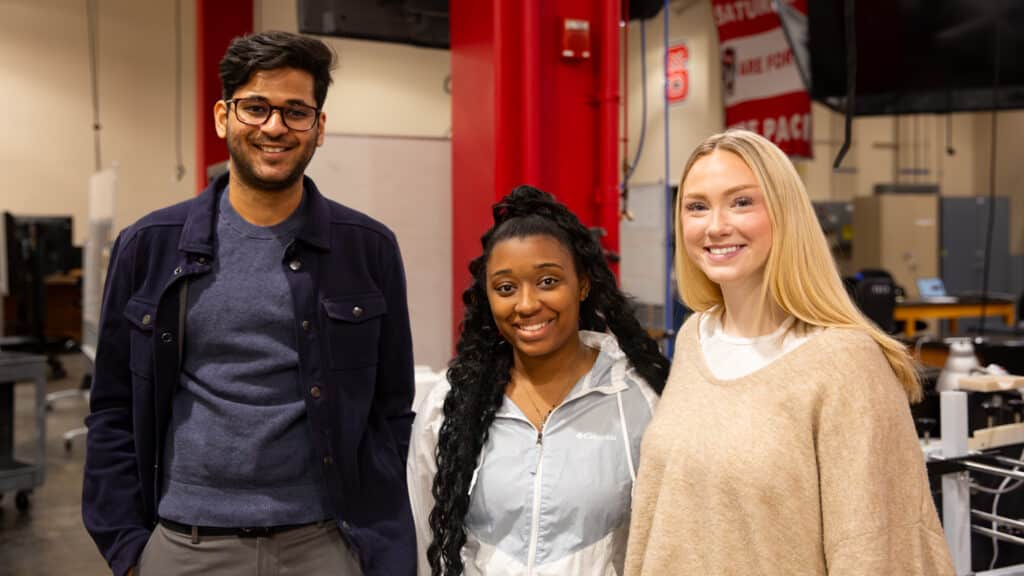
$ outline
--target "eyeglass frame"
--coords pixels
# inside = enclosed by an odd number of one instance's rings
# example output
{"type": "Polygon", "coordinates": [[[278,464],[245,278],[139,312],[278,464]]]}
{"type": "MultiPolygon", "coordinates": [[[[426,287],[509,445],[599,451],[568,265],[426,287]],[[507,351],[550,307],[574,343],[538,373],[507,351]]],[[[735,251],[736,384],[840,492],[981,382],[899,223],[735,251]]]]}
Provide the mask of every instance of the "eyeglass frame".
{"type": "Polygon", "coordinates": [[[292,131],[301,132],[307,132],[312,130],[318,126],[322,109],[317,107],[310,106],[303,103],[280,106],[271,105],[268,101],[260,97],[245,97],[241,98],[236,98],[224,99],[223,102],[229,107],[234,106],[236,119],[244,125],[257,127],[265,125],[277,110],[280,119],[285,127],[292,131]],[[264,103],[269,109],[267,116],[262,122],[255,124],[242,120],[239,115],[237,103],[246,100],[258,101],[264,103]],[[288,107],[294,107],[301,106],[314,110],[314,122],[308,129],[299,129],[291,127],[288,122],[284,113],[288,107]]]}

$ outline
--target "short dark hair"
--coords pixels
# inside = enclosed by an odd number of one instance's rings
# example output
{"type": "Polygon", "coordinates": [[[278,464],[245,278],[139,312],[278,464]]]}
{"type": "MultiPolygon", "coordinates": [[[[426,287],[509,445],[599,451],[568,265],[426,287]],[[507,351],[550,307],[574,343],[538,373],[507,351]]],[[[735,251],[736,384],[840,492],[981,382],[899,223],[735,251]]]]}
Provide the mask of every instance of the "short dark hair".
{"type": "Polygon", "coordinates": [[[331,71],[334,66],[334,52],[322,41],[316,38],[282,31],[267,31],[234,38],[219,64],[219,75],[221,80],[224,99],[230,99],[238,88],[248,82],[254,72],[286,68],[293,68],[309,72],[314,78],[314,95],[317,109],[322,108],[331,82],[331,71]]]}

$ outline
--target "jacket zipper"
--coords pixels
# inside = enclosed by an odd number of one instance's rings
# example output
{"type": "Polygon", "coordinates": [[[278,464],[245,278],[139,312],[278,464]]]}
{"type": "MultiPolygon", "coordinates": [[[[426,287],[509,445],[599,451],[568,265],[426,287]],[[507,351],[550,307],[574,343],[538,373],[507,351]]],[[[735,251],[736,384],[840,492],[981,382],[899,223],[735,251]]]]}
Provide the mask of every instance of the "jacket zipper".
{"type": "Polygon", "coordinates": [[[534,572],[539,534],[541,490],[543,467],[543,457],[544,449],[543,436],[545,427],[552,419],[555,413],[565,402],[553,409],[543,423],[537,433],[536,443],[540,448],[538,455],[538,463],[535,472],[532,508],[530,539],[528,553],[527,572],[528,576],[532,576],[534,572]]]}
{"type": "Polygon", "coordinates": [[[539,531],[540,496],[543,467],[543,423],[537,435],[537,443],[540,448],[538,456],[538,463],[535,471],[530,538],[528,553],[528,575],[533,575],[539,531]]]}

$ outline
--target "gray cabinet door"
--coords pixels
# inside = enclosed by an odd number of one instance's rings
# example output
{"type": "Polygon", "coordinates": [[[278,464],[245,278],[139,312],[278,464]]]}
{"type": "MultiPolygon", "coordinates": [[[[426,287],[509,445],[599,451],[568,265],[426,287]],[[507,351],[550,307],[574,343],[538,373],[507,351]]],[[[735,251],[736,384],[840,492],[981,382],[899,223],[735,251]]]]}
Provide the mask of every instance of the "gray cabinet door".
{"type": "MultiPolygon", "coordinates": [[[[957,295],[981,293],[987,230],[989,226],[989,197],[942,197],[940,206],[941,230],[940,272],[949,294],[957,295]]],[[[997,197],[995,206],[988,288],[990,292],[1011,293],[1011,261],[1009,251],[1009,200],[1005,197],[997,197]]]]}

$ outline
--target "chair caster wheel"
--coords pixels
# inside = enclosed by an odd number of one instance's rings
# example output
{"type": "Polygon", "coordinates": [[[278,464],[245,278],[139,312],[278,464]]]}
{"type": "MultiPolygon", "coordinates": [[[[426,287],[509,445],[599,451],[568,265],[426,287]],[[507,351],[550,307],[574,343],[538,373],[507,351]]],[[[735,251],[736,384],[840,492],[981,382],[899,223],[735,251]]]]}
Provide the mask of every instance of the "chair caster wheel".
{"type": "Polygon", "coordinates": [[[15,500],[15,504],[18,511],[23,512],[27,511],[29,508],[31,503],[29,497],[29,492],[25,491],[17,492],[15,500]]]}

